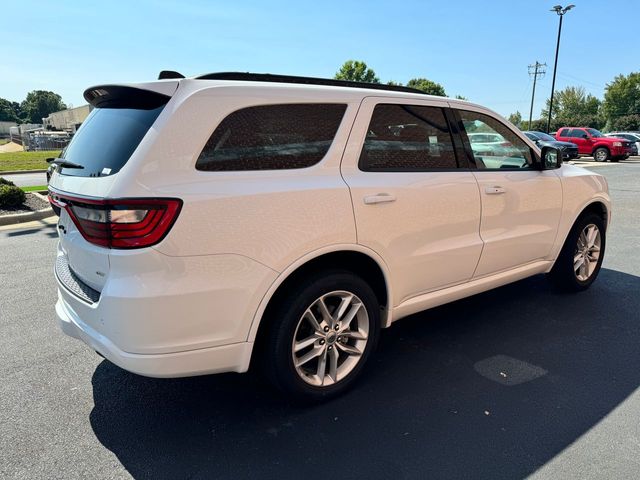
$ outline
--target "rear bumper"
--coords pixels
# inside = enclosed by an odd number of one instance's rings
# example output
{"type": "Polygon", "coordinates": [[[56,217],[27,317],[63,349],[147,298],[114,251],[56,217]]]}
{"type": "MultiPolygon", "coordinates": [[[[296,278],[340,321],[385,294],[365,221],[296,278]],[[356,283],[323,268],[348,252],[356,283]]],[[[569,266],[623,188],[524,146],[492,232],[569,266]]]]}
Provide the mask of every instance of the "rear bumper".
{"type": "Polygon", "coordinates": [[[258,305],[276,276],[275,272],[245,257],[227,254],[196,257],[169,257],[150,249],[137,253],[126,252],[110,256],[110,269],[98,299],[85,298],[69,287],[69,280],[56,275],[58,286],[58,299],[55,310],[59,324],[64,333],[82,341],[118,366],[135,373],[155,377],[178,377],[225,372],[242,372],[248,369],[253,343],[248,341],[249,333],[258,305]]]}
{"type": "Polygon", "coordinates": [[[253,344],[246,342],[181,352],[160,354],[134,354],[121,350],[109,339],[84,323],[75,314],[60,295],[55,308],[58,323],[63,332],[69,336],[82,341],[114,364],[130,372],[150,377],[182,377],[227,372],[245,372],[249,366],[253,344]]]}

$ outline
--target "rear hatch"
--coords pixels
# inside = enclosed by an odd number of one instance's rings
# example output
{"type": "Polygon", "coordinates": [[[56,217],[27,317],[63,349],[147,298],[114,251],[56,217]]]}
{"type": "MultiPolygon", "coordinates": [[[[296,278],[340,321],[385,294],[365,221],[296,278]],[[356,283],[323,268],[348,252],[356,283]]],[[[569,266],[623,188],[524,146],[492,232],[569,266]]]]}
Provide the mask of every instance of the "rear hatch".
{"type": "Polygon", "coordinates": [[[74,294],[89,303],[96,302],[109,274],[109,253],[112,248],[139,248],[160,240],[158,226],[167,226],[169,213],[175,215],[180,208],[181,202],[166,203],[161,199],[129,199],[125,202],[108,197],[118,175],[126,175],[126,164],[141,146],[177,87],[177,81],[164,81],[132,86],[126,85],[109,85],[89,88],[85,93],[85,98],[94,108],[67,147],[55,161],[56,165],[49,184],[51,203],[62,208],[57,230],[60,238],[56,267],[56,273],[61,282],[74,294]]]}

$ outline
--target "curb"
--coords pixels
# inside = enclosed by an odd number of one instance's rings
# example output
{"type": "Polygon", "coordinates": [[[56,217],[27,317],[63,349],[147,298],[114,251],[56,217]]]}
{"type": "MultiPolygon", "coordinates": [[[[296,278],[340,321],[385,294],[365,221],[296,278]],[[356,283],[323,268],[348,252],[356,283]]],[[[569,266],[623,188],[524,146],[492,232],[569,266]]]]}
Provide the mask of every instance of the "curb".
{"type": "MultiPolygon", "coordinates": [[[[39,220],[49,217],[55,214],[50,206],[48,207],[37,211],[3,216],[0,217],[0,226],[10,225],[39,220]]],[[[48,201],[46,197],[35,192],[29,192],[44,200],[48,201]]]]}
{"type": "Polygon", "coordinates": [[[0,172],[0,176],[7,175],[27,174],[32,173],[45,173],[47,172],[46,168],[45,170],[28,170],[8,171],[2,171],[0,172]]]}

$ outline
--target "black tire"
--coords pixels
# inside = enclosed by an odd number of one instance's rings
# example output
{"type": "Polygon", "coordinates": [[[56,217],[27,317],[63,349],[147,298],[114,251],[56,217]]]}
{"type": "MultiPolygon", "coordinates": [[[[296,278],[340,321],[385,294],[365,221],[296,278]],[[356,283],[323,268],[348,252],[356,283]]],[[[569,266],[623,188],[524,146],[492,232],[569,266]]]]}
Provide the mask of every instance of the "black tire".
{"type": "Polygon", "coordinates": [[[604,220],[600,215],[593,213],[588,213],[581,216],[574,224],[551,271],[547,276],[554,286],[561,291],[572,292],[576,292],[585,290],[590,287],[597,277],[601,267],[605,252],[606,242],[606,234],[604,220]],[[593,271],[586,280],[581,280],[578,276],[574,267],[574,258],[579,252],[579,238],[584,229],[590,225],[595,225],[599,231],[600,237],[600,247],[597,262],[593,271]]]}
{"type": "Polygon", "coordinates": [[[600,147],[593,151],[593,157],[596,162],[599,161],[603,161],[605,162],[610,159],[610,153],[608,149],[604,147],[600,147]]]}
{"type": "MultiPolygon", "coordinates": [[[[317,402],[337,396],[351,387],[361,372],[376,347],[380,329],[380,305],[371,287],[360,277],[346,270],[330,270],[312,274],[289,290],[286,296],[272,312],[272,317],[266,320],[269,324],[262,353],[263,370],[269,381],[286,394],[298,401],[317,402]],[[317,299],[328,293],[337,291],[351,292],[359,298],[368,316],[368,335],[365,346],[354,367],[342,378],[337,375],[338,381],[330,385],[320,386],[313,385],[304,380],[294,364],[293,342],[300,322],[303,315],[317,299]]],[[[351,356],[339,352],[338,345],[333,343],[335,350],[334,354],[343,355],[342,362],[351,356]]],[[[325,347],[317,347],[315,343],[310,348],[329,348],[329,338],[324,343],[325,347]]]]}

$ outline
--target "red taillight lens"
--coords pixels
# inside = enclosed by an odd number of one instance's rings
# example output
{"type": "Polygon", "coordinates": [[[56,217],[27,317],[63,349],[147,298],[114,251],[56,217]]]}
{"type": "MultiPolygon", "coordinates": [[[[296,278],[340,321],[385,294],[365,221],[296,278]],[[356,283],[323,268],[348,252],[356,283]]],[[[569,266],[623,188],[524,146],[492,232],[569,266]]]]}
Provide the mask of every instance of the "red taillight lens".
{"type": "Polygon", "coordinates": [[[177,218],[183,202],[178,199],[150,198],[96,200],[79,199],[53,194],[50,197],[52,203],[65,209],[85,239],[91,243],[109,248],[124,249],[148,247],[159,243],[167,234],[177,218]]]}

